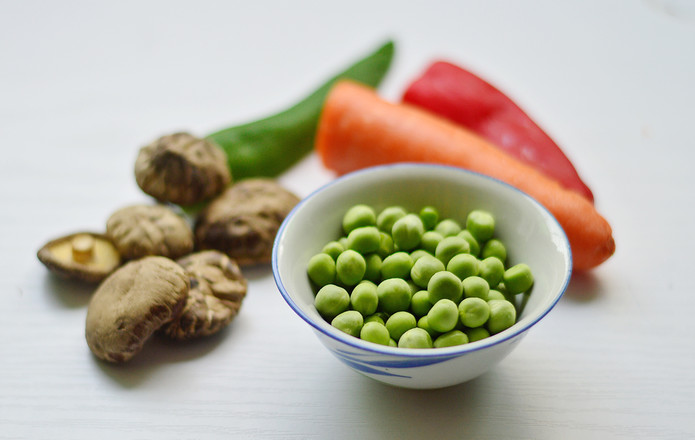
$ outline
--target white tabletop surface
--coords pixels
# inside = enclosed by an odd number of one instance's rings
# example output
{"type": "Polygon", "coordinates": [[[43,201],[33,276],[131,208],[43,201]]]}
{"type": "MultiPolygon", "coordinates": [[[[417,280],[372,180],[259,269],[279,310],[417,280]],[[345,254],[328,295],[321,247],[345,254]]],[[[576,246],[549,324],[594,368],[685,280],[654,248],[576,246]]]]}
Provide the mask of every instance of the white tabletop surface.
{"type": "MultiPolygon", "coordinates": [[[[683,439],[695,437],[695,288],[692,258],[694,245],[693,126],[695,94],[695,5],[685,0],[386,2],[354,0],[350,2],[295,1],[291,2],[137,2],[0,2],[0,227],[0,439],[212,438],[356,438],[683,439]],[[393,101],[432,59],[443,57],[471,68],[509,93],[561,144],[596,195],[596,206],[613,225],[617,254],[590,274],[575,275],[563,299],[511,354],[488,373],[468,383],[442,390],[412,391],[381,385],[348,369],[323,348],[308,326],[291,311],[276,289],[269,266],[246,271],[250,292],[237,319],[219,336],[179,346],[156,338],[129,364],[118,366],[97,361],[84,342],[84,320],[92,288],[52,277],[35,256],[46,240],[77,230],[103,230],[106,218],[118,207],[151,200],[138,189],[132,174],[137,148],[160,135],[182,129],[201,134],[270,114],[291,104],[328,77],[388,38],[397,41],[396,59],[380,93],[393,101]]],[[[302,197],[333,178],[312,155],[280,178],[302,197]]]]}

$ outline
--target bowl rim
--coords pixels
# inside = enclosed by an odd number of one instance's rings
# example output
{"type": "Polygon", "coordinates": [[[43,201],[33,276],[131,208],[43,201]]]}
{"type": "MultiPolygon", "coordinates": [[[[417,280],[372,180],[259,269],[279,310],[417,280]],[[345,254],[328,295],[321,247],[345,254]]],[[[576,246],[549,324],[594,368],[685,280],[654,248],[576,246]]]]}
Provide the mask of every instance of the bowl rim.
{"type": "Polygon", "coordinates": [[[572,254],[569,241],[563,228],[549,210],[525,192],[499,179],[463,168],[447,165],[413,162],[402,162],[391,164],[372,166],[341,175],[311,192],[293,208],[283,221],[276,235],[273,246],[271,263],[274,280],[282,296],[293,311],[318,332],[355,349],[383,355],[407,358],[437,358],[462,355],[498,345],[523,335],[550,312],[563,296],[569,284],[572,273],[572,254]],[[496,182],[520,194],[547,214],[549,218],[557,227],[564,245],[568,270],[559,290],[548,307],[522,325],[518,322],[504,331],[480,340],[456,346],[436,348],[415,348],[407,349],[376,344],[344,333],[337,329],[333,333],[317,323],[297,304],[285,287],[280,276],[278,257],[279,248],[287,226],[298,210],[317,194],[333,186],[338,185],[347,180],[358,178],[361,174],[376,173],[395,168],[442,168],[496,182]]]}

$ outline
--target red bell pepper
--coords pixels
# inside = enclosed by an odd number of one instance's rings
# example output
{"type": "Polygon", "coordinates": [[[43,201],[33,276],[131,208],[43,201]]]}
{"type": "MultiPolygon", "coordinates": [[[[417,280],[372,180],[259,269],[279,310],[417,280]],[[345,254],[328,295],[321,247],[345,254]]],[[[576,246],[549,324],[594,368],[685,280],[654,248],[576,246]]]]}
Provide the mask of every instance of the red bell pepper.
{"type": "Polygon", "coordinates": [[[556,143],[516,104],[508,97],[492,85],[469,71],[448,62],[439,61],[431,64],[424,74],[413,82],[406,90],[402,101],[412,104],[449,119],[477,133],[516,158],[529,164],[569,189],[575,190],[593,203],[593,194],[579,176],[575,168],[556,143]]]}

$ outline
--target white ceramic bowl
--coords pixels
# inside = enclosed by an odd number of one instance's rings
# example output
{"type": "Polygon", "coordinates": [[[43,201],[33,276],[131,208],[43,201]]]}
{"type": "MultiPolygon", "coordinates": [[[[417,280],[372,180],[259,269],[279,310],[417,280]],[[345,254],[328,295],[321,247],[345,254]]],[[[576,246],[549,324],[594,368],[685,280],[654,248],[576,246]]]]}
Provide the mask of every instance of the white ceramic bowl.
{"type": "Polygon", "coordinates": [[[321,342],[340,360],[359,373],[379,381],[400,387],[424,389],[445,387],[468,381],[487,371],[511,352],[532,327],[552,309],[565,291],[571,275],[571,253],[566,236],[554,217],[542,206],[524,193],[500,181],[461,169],[436,165],[414,164],[399,164],[370,168],[349,174],[337,179],[311,194],[297,205],[284,221],[277,235],[273,251],[272,266],[276,283],[282,295],[291,308],[312,327],[321,342]],[[377,345],[348,335],[333,327],[320,316],[313,305],[314,295],[306,273],[307,261],[328,242],[341,236],[341,217],[350,206],[361,203],[372,205],[377,211],[389,205],[399,205],[416,212],[426,205],[436,206],[442,218],[452,218],[464,221],[468,212],[477,208],[491,212],[496,218],[496,236],[506,244],[511,264],[523,262],[532,267],[535,283],[515,325],[486,339],[460,346],[434,349],[407,349],[377,345]]]}

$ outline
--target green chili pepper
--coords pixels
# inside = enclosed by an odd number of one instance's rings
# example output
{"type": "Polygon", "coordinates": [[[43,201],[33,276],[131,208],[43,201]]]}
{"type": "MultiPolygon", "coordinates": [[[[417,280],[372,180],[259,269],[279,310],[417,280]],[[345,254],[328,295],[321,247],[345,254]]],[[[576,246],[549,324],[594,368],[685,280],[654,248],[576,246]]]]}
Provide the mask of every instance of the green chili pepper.
{"type": "Polygon", "coordinates": [[[297,162],[313,149],[318,121],[326,95],[334,83],[341,79],[350,79],[374,87],[378,85],[388,70],[394,54],[394,43],[390,40],[374,52],[362,59],[331,79],[302,101],[288,109],[260,120],[228,128],[209,135],[208,138],[216,143],[226,152],[230,169],[234,180],[239,180],[250,177],[276,177],[297,162]]]}

